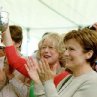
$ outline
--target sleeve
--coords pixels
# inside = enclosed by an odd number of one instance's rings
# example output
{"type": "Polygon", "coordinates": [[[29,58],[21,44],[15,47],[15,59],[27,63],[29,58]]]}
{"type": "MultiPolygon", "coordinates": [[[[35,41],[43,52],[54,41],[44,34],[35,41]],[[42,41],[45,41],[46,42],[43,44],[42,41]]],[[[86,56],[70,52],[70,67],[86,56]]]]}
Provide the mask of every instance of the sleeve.
{"type": "Polygon", "coordinates": [[[34,85],[35,91],[34,89],[36,96],[37,97],[60,97],[57,92],[57,91],[53,82],[53,80],[50,80],[46,81],[42,84],[36,84],[34,85]]]}
{"type": "Polygon", "coordinates": [[[13,68],[14,68],[24,75],[24,76],[29,77],[28,73],[24,65],[26,63],[26,59],[18,55],[14,46],[12,45],[13,46],[9,46],[5,48],[6,58],[7,56],[8,64],[13,68]]]}
{"type": "Polygon", "coordinates": [[[45,94],[44,88],[42,84],[42,83],[38,84],[34,84],[34,93],[36,96],[37,97],[46,97],[45,94]]]}
{"type": "Polygon", "coordinates": [[[15,78],[11,78],[13,79],[9,80],[9,82],[13,88],[17,95],[19,95],[19,97],[28,97],[29,93],[29,87],[24,84],[24,83],[19,80],[15,78]]]}
{"type": "Polygon", "coordinates": [[[57,90],[53,82],[53,80],[49,80],[45,82],[44,81],[44,85],[45,93],[46,97],[60,97],[58,94],[57,90]]]}

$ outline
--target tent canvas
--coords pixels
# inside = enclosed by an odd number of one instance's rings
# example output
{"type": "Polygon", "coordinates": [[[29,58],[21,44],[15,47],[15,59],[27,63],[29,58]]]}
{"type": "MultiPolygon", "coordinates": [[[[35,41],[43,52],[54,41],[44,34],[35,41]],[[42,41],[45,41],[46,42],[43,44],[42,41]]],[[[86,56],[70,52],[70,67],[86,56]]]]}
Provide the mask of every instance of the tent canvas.
{"type": "Polygon", "coordinates": [[[97,15],[96,10],[97,4],[97,0],[0,0],[0,7],[3,7],[3,11],[4,10],[8,12],[9,12],[9,24],[16,24],[22,26],[24,31],[24,39],[22,49],[22,53],[26,55],[30,55],[37,47],[38,42],[43,34],[44,33],[48,31],[57,32],[61,33],[66,32],[72,29],[85,26],[90,25],[97,21],[97,15]]]}

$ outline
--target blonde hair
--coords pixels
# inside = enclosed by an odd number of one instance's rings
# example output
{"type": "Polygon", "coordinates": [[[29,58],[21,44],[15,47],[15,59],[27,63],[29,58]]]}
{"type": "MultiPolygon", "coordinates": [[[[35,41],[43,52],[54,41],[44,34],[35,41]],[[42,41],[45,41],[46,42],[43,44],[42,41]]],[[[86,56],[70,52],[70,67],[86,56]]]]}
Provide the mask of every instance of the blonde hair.
{"type": "Polygon", "coordinates": [[[45,40],[49,40],[53,42],[51,43],[54,43],[54,49],[56,49],[56,50],[59,54],[59,60],[60,58],[62,53],[64,53],[64,44],[62,36],[57,33],[49,33],[49,34],[42,38],[39,43],[38,45],[38,49],[37,56],[40,57],[40,53],[43,43],[45,40]]]}

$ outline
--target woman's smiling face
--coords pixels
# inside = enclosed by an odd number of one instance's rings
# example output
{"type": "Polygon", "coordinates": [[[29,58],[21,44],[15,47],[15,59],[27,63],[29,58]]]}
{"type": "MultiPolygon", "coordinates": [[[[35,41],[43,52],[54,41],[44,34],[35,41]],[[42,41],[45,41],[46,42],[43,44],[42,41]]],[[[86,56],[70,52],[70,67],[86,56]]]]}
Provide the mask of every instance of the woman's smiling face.
{"type": "Polygon", "coordinates": [[[65,44],[65,49],[66,49],[64,53],[64,56],[66,61],[66,65],[65,66],[70,69],[71,69],[71,70],[76,68],[76,67],[80,66],[85,63],[86,63],[86,55],[83,51],[83,49],[79,43],[74,39],[72,39],[68,40],[65,44]]]}

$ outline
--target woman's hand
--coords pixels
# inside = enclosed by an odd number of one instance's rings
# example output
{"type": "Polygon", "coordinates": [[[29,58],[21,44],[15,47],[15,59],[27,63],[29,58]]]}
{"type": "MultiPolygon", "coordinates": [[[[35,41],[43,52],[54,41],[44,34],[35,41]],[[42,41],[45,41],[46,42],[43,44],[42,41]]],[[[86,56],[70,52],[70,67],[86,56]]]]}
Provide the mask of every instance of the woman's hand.
{"type": "Polygon", "coordinates": [[[29,75],[32,80],[36,83],[40,83],[41,82],[39,78],[39,76],[37,70],[38,68],[39,70],[38,65],[38,64],[35,59],[32,59],[32,57],[28,57],[27,62],[27,64],[25,64],[25,67],[28,72],[29,75]]]}
{"type": "Polygon", "coordinates": [[[48,80],[53,79],[55,74],[52,72],[46,59],[43,58],[39,61],[40,65],[39,63],[39,67],[38,71],[41,82],[47,81],[48,80]]]}

